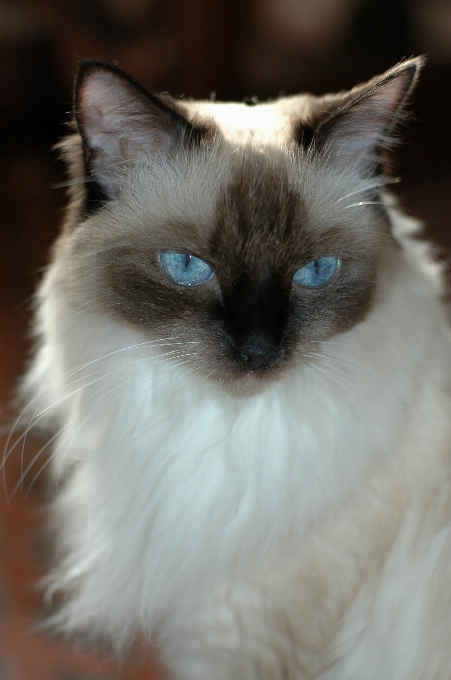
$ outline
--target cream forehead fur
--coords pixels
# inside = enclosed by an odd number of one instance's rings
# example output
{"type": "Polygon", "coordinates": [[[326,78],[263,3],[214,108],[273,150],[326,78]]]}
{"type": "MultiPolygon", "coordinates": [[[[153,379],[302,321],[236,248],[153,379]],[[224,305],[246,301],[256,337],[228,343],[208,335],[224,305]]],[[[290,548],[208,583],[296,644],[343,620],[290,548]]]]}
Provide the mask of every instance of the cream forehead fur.
{"type": "MultiPolygon", "coordinates": [[[[230,396],[197,370],[198,347],[179,346],[172,338],[156,337],[89,309],[88,301],[74,302],[66,275],[74,244],[89,244],[88,230],[101,233],[125,237],[131,223],[137,234],[146,215],[184,217],[207,224],[219,192],[240,153],[234,120],[248,121],[240,140],[256,149],[264,142],[248,132],[273,117],[275,129],[283,130],[294,100],[255,109],[202,104],[195,110],[228,121],[230,136],[205,153],[155,165],[143,159],[121,177],[122,195],[77,231],[64,236],[39,290],[36,326],[38,349],[24,382],[31,427],[49,419],[56,427],[52,460],[55,479],[65,479],[56,502],[62,558],[48,591],[62,590],[69,595],[56,620],[61,629],[109,635],[118,648],[141,632],[157,635],[164,660],[179,680],[279,680],[294,679],[358,680],[442,680],[450,675],[451,619],[445,605],[451,598],[451,573],[443,566],[451,551],[449,474],[450,410],[450,338],[440,270],[434,266],[426,248],[408,235],[418,227],[385,201],[392,228],[375,303],[365,321],[313,348],[307,362],[258,394],[243,399],[230,396]]],[[[318,223],[340,210],[364,234],[366,208],[347,208],[372,180],[361,176],[359,162],[346,163],[346,171],[330,157],[321,163],[308,156],[295,172],[293,156],[272,139],[268,163],[283,163],[291,182],[300,186],[318,223]]]]}

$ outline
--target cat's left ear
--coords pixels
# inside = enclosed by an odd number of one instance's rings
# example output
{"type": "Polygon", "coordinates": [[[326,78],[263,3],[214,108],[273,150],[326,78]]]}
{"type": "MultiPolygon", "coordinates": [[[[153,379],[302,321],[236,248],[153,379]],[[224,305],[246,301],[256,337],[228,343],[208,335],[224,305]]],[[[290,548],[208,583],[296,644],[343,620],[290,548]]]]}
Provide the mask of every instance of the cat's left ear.
{"type": "Polygon", "coordinates": [[[157,96],[150,93],[127,74],[118,68],[98,61],[89,60],[81,64],[75,85],[75,118],[83,143],[86,174],[92,182],[96,183],[106,198],[112,198],[117,194],[124,174],[140,155],[144,154],[151,159],[169,154],[178,146],[190,141],[196,141],[203,132],[187,120],[175,100],[165,101],[163,96],[157,96]]]}
{"type": "MultiPolygon", "coordinates": [[[[383,161],[383,151],[396,143],[395,131],[397,126],[405,117],[405,108],[424,62],[424,58],[418,57],[401,63],[383,74],[362,85],[358,86],[349,92],[332,95],[317,118],[311,142],[311,148],[324,150],[331,158],[341,164],[354,165],[367,174],[379,166],[383,161]]],[[[299,133],[302,142],[302,126],[299,133]]]]}

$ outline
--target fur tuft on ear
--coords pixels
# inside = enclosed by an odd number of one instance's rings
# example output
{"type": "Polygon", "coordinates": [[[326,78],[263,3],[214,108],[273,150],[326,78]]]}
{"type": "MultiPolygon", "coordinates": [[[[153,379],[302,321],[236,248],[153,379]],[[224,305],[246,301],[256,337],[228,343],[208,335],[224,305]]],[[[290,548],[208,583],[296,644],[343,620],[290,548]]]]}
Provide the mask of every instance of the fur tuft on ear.
{"type": "Polygon", "coordinates": [[[75,117],[83,143],[85,156],[86,172],[100,187],[107,198],[113,198],[118,192],[124,171],[141,155],[145,154],[152,158],[171,153],[175,146],[182,143],[186,132],[192,127],[177,108],[175,102],[166,103],[160,98],[148,92],[128,75],[116,67],[96,61],[85,61],[81,65],[76,82],[75,93],[75,117]]]}
{"type": "Polygon", "coordinates": [[[347,93],[342,93],[332,97],[332,113],[321,119],[316,129],[315,146],[323,149],[331,154],[331,158],[343,162],[355,164],[366,174],[370,174],[382,161],[382,151],[397,143],[393,133],[397,125],[405,118],[405,107],[416,82],[425,58],[419,57],[402,62],[382,75],[377,77],[347,93]]]}

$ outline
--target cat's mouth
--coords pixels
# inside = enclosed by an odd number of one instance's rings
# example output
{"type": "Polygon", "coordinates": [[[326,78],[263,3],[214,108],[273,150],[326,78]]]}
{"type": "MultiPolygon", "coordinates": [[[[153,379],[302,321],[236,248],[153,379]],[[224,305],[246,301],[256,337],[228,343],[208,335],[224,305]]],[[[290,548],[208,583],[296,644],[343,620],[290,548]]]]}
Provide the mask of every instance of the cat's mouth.
{"type": "Polygon", "coordinates": [[[244,391],[249,392],[254,392],[259,391],[262,389],[275,379],[272,371],[271,373],[258,371],[249,371],[241,375],[236,384],[244,391]]]}
{"type": "Polygon", "coordinates": [[[235,364],[234,369],[227,372],[221,376],[220,381],[229,391],[238,396],[243,396],[255,394],[266,388],[271,384],[280,379],[283,372],[282,365],[282,358],[285,352],[281,351],[277,356],[272,357],[270,361],[264,362],[258,365],[253,365],[245,360],[240,361],[235,364]]]}
{"type": "Polygon", "coordinates": [[[220,384],[231,394],[237,396],[251,396],[260,392],[267,387],[270,383],[274,381],[274,376],[263,372],[251,371],[226,375],[220,380],[220,384]]]}
{"type": "Polygon", "coordinates": [[[285,349],[281,344],[259,342],[251,346],[237,348],[235,345],[234,350],[234,358],[235,370],[233,370],[231,378],[231,383],[235,391],[248,394],[257,392],[263,389],[271,383],[280,378],[281,372],[281,365],[284,363],[285,349]]]}

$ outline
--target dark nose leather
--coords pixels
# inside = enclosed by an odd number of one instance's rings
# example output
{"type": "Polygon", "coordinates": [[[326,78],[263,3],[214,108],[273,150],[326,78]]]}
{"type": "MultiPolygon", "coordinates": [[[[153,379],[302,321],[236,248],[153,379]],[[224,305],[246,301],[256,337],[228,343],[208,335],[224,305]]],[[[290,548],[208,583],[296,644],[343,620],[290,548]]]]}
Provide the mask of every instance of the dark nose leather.
{"type": "Polygon", "coordinates": [[[287,323],[289,304],[289,290],[274,277],[268,277],[261,281],[253,282],[247,278],[235,285],[233,289],[225,292],[224,299],[225,324],[231,344],[244,367],[251,371],[265,368],[278,359],[283,351],[282,345],[287,323]]]}
{"type": "Polygon", "coordinates": [[[258,346],[245,346],[241,348],[241,353],[240,355],[244,365],[251,370],[255,370],[259,368],[267,366],[277,355],[277,351],[272,347],[262,348],[258,346]]]}
{"type": "Polygon", "coordinates": [[[281,311],[265,303],[258,302],[249,304],[242,308],[239,318],[235,317],[235,326],[233,336],[233,345],[237,351],[245,367],[252,371],[269,365],[279,354],[284,325],[279,318],[281,311]]]}

